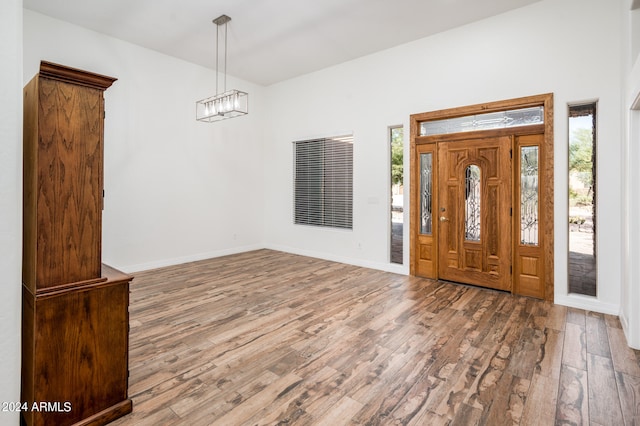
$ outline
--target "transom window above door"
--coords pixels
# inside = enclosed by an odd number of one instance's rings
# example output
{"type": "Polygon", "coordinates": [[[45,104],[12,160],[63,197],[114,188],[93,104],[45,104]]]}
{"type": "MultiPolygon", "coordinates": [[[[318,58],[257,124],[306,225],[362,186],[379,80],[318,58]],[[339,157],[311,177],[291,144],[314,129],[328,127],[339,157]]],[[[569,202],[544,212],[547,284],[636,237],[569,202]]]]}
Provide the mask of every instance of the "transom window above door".
{"type": "Polygon", "coordinates": [[[431,120],[421,122],[419,136],[426,136],[483,130],[487,130],[525,126],[544,124],[544,106],[536,106],[534,107],[522,108],[503,111],[467,115],[459,117],[431,120]]]}

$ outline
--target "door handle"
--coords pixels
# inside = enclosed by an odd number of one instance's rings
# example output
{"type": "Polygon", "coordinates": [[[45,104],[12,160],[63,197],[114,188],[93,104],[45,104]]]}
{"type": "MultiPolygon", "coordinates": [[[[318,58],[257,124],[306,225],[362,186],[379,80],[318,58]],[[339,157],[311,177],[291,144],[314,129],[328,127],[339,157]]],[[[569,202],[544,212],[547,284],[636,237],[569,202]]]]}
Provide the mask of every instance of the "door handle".
{"type": "Polygon", "coordinates": [[[442,222],[449,221],[449,219],[443,216],[442,216],[438,219],[442,222]]]}

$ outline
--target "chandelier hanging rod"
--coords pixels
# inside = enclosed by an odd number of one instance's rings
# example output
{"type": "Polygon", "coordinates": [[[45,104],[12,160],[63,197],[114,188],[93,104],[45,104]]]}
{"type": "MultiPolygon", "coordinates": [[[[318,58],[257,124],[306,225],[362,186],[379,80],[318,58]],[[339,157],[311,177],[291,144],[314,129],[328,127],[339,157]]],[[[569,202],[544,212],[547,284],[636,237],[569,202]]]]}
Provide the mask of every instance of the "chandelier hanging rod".
{"type": "Polygon", "coordinates": [[[216,26],[216,94],[220,93],[218,85],[219,69],[219,54],[220,32],[220,28],[223,24],[224,26],[224,88],[223,92],[226,92],[226,84],[227,62],[227,46],[228,48],[227,37],[228,33],[226,24],[232,19],[228,16],[223,14],[217,18],[212,21],[216,26]]]}

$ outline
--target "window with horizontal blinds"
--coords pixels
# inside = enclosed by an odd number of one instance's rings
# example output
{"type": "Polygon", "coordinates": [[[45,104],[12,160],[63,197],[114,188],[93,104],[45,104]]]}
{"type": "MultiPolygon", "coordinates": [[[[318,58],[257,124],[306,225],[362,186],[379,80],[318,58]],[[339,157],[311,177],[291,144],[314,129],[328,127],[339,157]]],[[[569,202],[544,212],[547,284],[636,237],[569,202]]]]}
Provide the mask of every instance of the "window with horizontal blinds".
{"type": "Polygon", "coordinates": [[[294,154],[294,224],[339,228],[344,229],[352,229],[353,217],[353,135],[293,142],[294,154]]]}

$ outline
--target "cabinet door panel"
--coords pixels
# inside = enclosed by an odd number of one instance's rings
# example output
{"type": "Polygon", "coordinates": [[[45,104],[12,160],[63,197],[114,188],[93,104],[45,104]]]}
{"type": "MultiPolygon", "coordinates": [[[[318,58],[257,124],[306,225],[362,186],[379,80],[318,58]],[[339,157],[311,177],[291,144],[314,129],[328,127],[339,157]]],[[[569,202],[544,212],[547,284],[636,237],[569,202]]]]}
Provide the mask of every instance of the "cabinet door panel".
{"type": "Polygon", "coordinates": [[[100,90],[48,79],[41,79],[38,107],[39,127],[37,169],[37,215],[36,288],[45,288],[63,284],[89,280],[100,277],[101,250],[103,97],[100,90]]]}
{"type": "MultiPolygon", "coordinates": [[[[34,401],[63,402],[71,403],[69,413],[63,405],[60,412],[41,414],[48,424],[65,425],[75,423],[111,407],[127,398],[128,371],[127,367],[128,351],[128,310],[129,282],[83,290],[72,290],[59,295],[35,298],[35,325],[37,332],[35,338],[34,401]]],[[[34,424],[39,424],[40,415],[34,412],[34,424]]]]}

